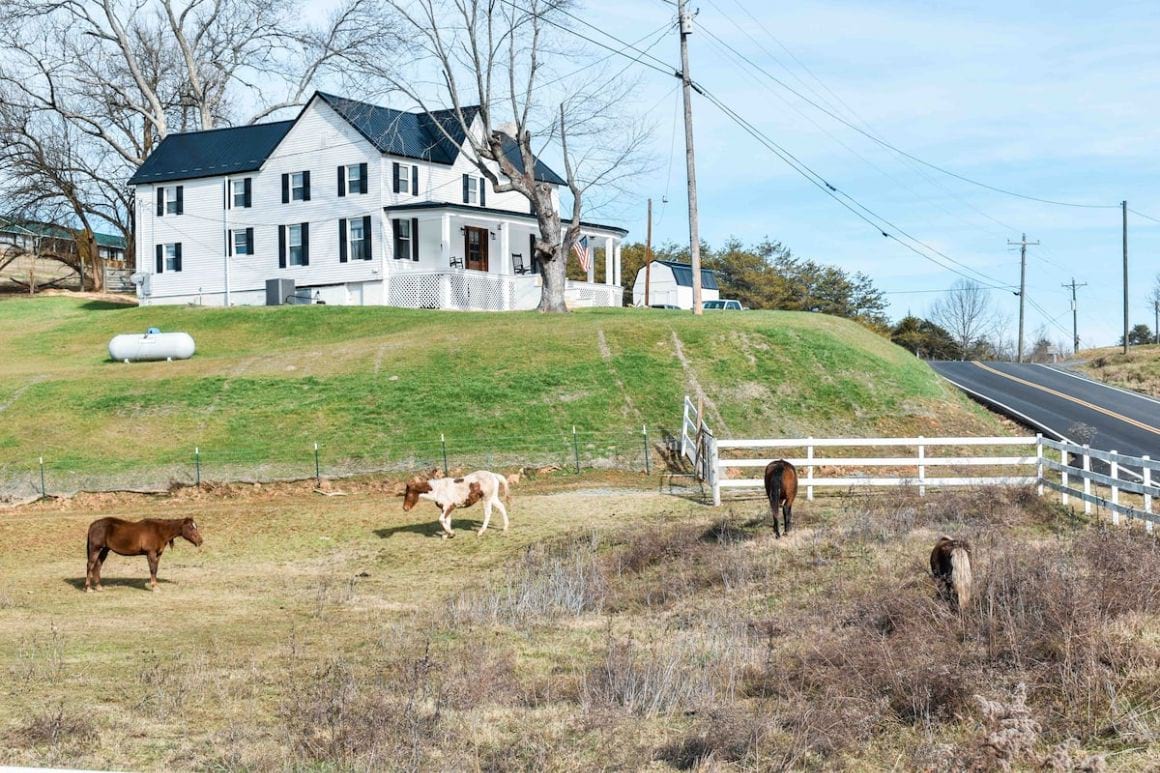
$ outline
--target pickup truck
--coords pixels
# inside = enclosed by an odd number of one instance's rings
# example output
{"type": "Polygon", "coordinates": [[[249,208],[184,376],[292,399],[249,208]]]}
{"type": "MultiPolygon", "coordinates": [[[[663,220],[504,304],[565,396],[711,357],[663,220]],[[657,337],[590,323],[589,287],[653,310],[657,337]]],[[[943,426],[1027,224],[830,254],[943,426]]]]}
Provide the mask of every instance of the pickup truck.
{"type": "Polygon", "coordinates": [[[746,310],[738,300],[730,299],[720,299],[718,300],[707,300],[703,302],[703,309],[708,310],[746,310]]]}

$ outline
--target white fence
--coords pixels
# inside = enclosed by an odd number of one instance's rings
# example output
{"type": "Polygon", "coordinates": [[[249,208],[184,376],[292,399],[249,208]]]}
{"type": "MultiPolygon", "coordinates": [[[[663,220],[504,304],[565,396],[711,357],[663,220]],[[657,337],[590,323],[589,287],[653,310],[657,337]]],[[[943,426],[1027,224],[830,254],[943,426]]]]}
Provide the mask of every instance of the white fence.
{"type": "Polygon", "coordinates": [[[709,431],[698,409],[687,395],[684,401],[680,451],[711,489],[714,505],[720,505],[722,490],[764,489],[761,473],[756,478],[737,471],[759,470],[778,457],[767,452],[779,449],[800,450],[804,455],[787,458],[799,469],[799,487],[805,487],[807,500],[813,500],[815,488],[914,486],[925,496],[927,487],[942,488],[961,486],[1036,485],[1042,497],[1045,487],[1059,492],[1065,506],[1072,496],[1084,502],[1084,513],[1090,513],[1093,504],[1110,510],[1114,524],[1124,515],[1144,521],[1149,532],[1160,519],[1153,511],[1154,498],[1160,497],[1160,487],[1152,484],[1154,470],[1160,473],[1160,462],[1049,439],[1041,435],[1017,437],[718,439],[709,431]],[[964,468],[985,468],[989,475],[928,474],[928,468],[960,470],[964,468]],[[855,456],[827,455],[831,449],[867,449],[871,452],[855,456]],[[1108,475],[1092,470],[1092,458],[1108,463],[1108,475]],[[816,476],[818,470],[850,469],[853,474],[816,476]],[[973,452],[982,449],[1015,449],[1024,453],[994,454],[973,452]],[[880,454],[880,450],[904,448],[911,452],[898,456],[880,454]],[[995,474],[995,470],[1010,468],[1010,474],[995,474]],[[1058,451],[1058,459],[1050,458],[1048,450],[1058,451]],[[1098,489],[1107,489],[1106,497],[1098,489]]]}
{"type": "MultiPolygon", "coordinates": [[[[531,275],[511,275],[461,269],[432,271],[426,270],[402,270],[387,276],[387,305],[399,307],[466,310],[497,311],[534,308],[539,301],[539,277],[531,275]]],[[[566,280],[565,299],[569,307],[622,306],[622,287],[616,286],[566,280]]]]}

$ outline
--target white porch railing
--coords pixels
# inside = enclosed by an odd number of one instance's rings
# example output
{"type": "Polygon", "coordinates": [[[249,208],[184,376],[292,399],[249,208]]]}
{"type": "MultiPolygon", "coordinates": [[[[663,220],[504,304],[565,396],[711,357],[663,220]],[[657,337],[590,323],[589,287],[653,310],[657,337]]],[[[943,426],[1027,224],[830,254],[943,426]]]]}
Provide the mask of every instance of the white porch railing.
{"type": "Polygon", "coordinates": [[[1152,484],[1160,470],[1160,462],[1147,456],[1135,457],[1036,436],[1012,437],[715,439],[688,396],[684,399],[680,452],[711,487],[714,505],[720,505],[722,490],[764,489],[761,477],[731,477],[731,471],[762,469],[776,457],[764,452],[747,457],[746,452],[780,449],[803,450],[805,455],[787,459],[799,469],[799,487],[805,487],[807,500],[813,500],[815,487],[843,488],[913,485],[924,496],[928,487],[1007,485],[1036,485],[1040,497],[1046,487],[1059,492],[1064,506],[1074,497],[1084,502],[1084,513],[1090,513],[1093,505],[1107,509],[1117,525],[1122,515],[1143,521],[1149,533],[1160,518],[1154,511],[1154,503],[1160,495],[1160,486],[1152,484]],[[915,453],[904,456],[870,455],[850,456],[822,456],[818,449],[855,449],[909,448],[915,453]],[[928,476],[928,468],[1016,468],[1011,475],[956,475],[928,476]],[[1028,453],[1010,455],[964,454],[960,449],[982,447],[1024,447],[1028,453]],[[856,470],[855,474],[815,476],[816,468],[856,470]],[[1108,464],[1108,474],[1092,471],[1092,458],[1108,464]],[[929,449],[953,449],[952,453],[931,456],[929,449]],[[1048,449],[1059,452],[1058,460],[1045,455],[1048,449]],[[866,473],[884,469],[895,474],[866,473]]]}
{"type": "MultiPolygon", "coordinates": [[[[540,296],[535,292],[535,301],[529,304],[521,302],[531,297],[523,290],[539,278],[526,275],[512,275],[461,269],[437,271],[409,270],[392,273],[387,278],[386,305],[409,308],[450,309],[459,310],[500,311],[534,307],[540,296]]],[[[571,307],[619,306],[622,293],[621,287],[573,281],[566,283],[565,298],[571,307]]]]}

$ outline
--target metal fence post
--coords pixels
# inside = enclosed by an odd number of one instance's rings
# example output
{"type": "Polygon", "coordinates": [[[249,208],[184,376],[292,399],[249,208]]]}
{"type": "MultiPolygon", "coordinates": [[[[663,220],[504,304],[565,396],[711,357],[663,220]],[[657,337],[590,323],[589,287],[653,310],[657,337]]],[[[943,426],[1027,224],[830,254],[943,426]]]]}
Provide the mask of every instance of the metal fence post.
{"type": "Polygon", "coordinates": [[[41,485],[41,497],[45,498],[47,495],[45,479],[45,473],[43,455],[39,459],[39,465],[41,485]]]}
{"type": "Polygon", "coordinates": [[[574,456],[575,468],[576,474],[580,474],[580,461],[578,443],[578,437],[575,425],[572,425],[572,433],[574,456]]]}
{"type": "Polygon", "coordinates": [[[316,478],[316,484],[320,486],[321,485],[320,474],[320,465],[319,444],[314,441],[314,455],[316,478]]]}
{"type": "Polygon", "coordinates": [[[813,501],[814,497],[814,489],[812,483],[814,476],[814,468],[812,462],[814,455],[814,448],[812,442],[812,436],[808,438],[809,443],[807,447],[807,501],[813,501]]]}
{"type": "Polygon", "coordinates": [[[1084,485],[1084,515],[1091,514],[1091,502],[1089,498],[1091,494],[1091,480],[1087,473],[1091,473],[1091,465],[1090,448],[1089,444],[1083,444],[1084,451],[1083,455],[1084,485]]]}
{"type": "MultiPolygon", "coordinates": [[[[1151,468],[1146,465],[1151,459],[1148,455],[1141,457],[1145,463],[1143,470],[1143,486],[1150,487],[1152,483],[1151,468]]],[[[1152,495],[1146,492],[1144,495],[1144,507],[1145,511],[1148,515],[1152,515],[1152,495]]],[[[1153,530],[1153,521],[1148,518],[1145,522],[1146,532],[1151,533],[1153,530]]]]}
{"type": "Polygon", "coordinates": [[[195,483],[196,487],[200,488],[201,479],[200,468],[200,454],[199,447],[195,447],[195,483]]]}
{"type": "Polygon", "coordinates": [[[1044,470],[1043,459],[1044,455],[1043,440],[1043,435],[1037,432],[1036,439],[1036,452],[1037,464],[1036,468],[1038,485],[1037,486],[1037,495],[1042,498],[1044,491],[1044,470]]]}
{"type": "Polygon", "coordinates": [[[441,443],[441,452],[443,464],[443,472],[445,476],[449,474],[448,461],[445,438],[445,434],[441,433],[440,441],[441,443]]]}
{"type": "Polygon", "coordinates": [[[1065,506],[1069,504],[1069,495],[1068,491],[1069,483],[1069,475],[1067,471],[1069,464],[1069,454],[1066,449],[1066,440],[1065,445],[1060,451],[1061,463],[1063,469],[1061,471],[1061,482],[1062,486],[1061,495],[1061,504],[1065,506]]]}
{"type": "MultiPolygon", "coordinates": [[[[642,430],[644,453],[644,459],[646,471],[646,475],[651,475],[651,469],[649,451],[649,445],[647,429],[647,424],[642,425],[642,430]]],[[[683,435],[682,437],[682,444],[683,442],[683,435]]]]}
{"type": "Polygon", "coordinates": [[[920,496],[925,496],[925,466],[923,462],[925,458],[925,447],[922,441],[923,437],[919,435],[918,440],[920,441],[917,448],[919,461],[918,468],[919,490],[920,496]]]}
{"type": "Polygon", "coordinates": [[[1114,483],[1118,480],[1119,468],[1118,461],[1115,460],[1115,456],[1118,452],[1114,448],[1110,453],[1113,457],[1110,461],[1110,472],[1113,483],[1111,487],[1112,519],[1114,525],[1118,525],[1120,521],[1118,503],[1119,505],[1119,487],[1114,483]]]}

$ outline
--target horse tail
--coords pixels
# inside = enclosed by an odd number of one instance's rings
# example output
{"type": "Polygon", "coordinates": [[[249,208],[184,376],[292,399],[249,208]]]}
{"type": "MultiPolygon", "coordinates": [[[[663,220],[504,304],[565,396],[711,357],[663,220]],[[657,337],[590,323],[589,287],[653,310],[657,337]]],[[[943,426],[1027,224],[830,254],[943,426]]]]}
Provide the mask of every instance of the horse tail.
{"type": "Polygon", "coordinates": [[[969,604],[972,586],[972,576],[969,553],[966,547],[960,544],[955,544],[951,551],[951,578],[959,608],[963,609],[969,604]]]}
{"type": "Polygon", "coordinates": [[[498,483],[498,487],[502,492],[502,496],[505,502],[510,502],[510,494],[509,485],[505,476],[496,473],[492,473],[498,483]]]}
{"type": "Polygon", "coordinates": [[[782,490],[782,478],[784,466],[778,463],[766,478],[766,489],[773,515],[775,526],[777,523],[779,515],[778,513],[782,490]]]}

